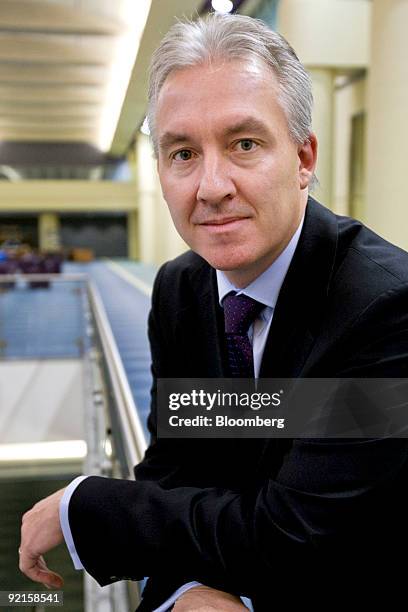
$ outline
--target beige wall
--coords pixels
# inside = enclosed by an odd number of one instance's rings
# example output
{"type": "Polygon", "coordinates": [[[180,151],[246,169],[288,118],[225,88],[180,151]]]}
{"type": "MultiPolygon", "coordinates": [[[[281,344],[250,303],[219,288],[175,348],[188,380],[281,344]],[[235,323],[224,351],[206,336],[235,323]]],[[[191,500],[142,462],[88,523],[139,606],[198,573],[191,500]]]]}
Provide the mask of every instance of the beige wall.
{"type": "Polygon", "coordinates": [[[136,147],[137,169],[137,187],[139,215],[139,246],[140,260],[145,263],[154,263],[159,264],[175,257],[185,251],[188,247],[176,232],[166,204],[163,198],[156,168],[156,164],[148,137],[140,134],[136,147]]]}
{"type": "Polygon", "coordinates": [[[281,0],[278,5],[277,22],[279,32],[285,36],[294,47],[301,61],[308,67],[346,68],[357,68],[368,65],[369,58],[370,36],[370,19],[371,3],[366,0],[281,0]]]}
{"type": "Polygon", "coordinates": [[[58,215],[53,213],[40,213],[38,221],[39,245],[40,251],[57,251],[61,248],[60,239],[60,224],[58,215]]]}
{"type": "Polygon", "coordinates": [[[58,212],[67,211],[71,212],[90,211],[129,211],[137,208],[137,204],[134,183],[128,182],[66,180],[33,180],[12,182],[0,181],[0,212],[58,212]]]}
{"type": "Polygon", "coordinates": [[[318,155],[316,171],[316,175],[319,181],[319,185],[313,190],[313,196],[323,203],[328,207],[332,207],[333,158],[334,157],[333,144],[334,100],[334,71],[327,69],[321,69],[315,68],[309,70],[313,84],[313,93],[314,101],[312,121],[313,121],[313,128],[318,140],[318,155]]]}
{"type": "Polygon", "coordinates": [[[129,259],[136,260],[140,260],[139,225],[139,215],[138,211],[130,211],[127,216],[127,227],[128,249],[128,255],[129,259]]]}
{"type": "MultiPolygon", "coordinates": [[[[335,81],[337,75],[367,68],[369,62],[371,5],[365,0],[284,0],[279,3],[277,15],[277,28],[295,48],[297,54],[308,70],[312,78],[314,99],[313,122],[313,129],[317,136],[319,145],[318,154],[318,162],[316,172],[320,185],[314,190],[313,195],[334,210],[339,207],[339,194],[338,177],[347,173],[348,161],[344,154],[344,138],[341,144],[343,148],[338,156],[337,147],[340,121],[345,134],[348,130],[348,118],[343,105],[337,117],[339,109],[335,81]]],[[[340,205],[344,210],[344,197],[340,205]]]]}
{"type": "Polygon", "coordinates": [[[350,164],[359,164],[357,175],[359,184],[366,173],[366,183],[359,187],[356,214],[377,232],[397,244],[408,250],[408,210],[404,185],[407,164],[405,150],[408,137],[408,125],[405,118],[408,106],[408,84],[406,62],[408,54],[408,40],[405,27],[408,22],[408,2],[392,0],[284,0],[279,3],[278,16],[278,30],[287,37],[312,75],[317,102],[314,117],[314,125],[320,142],[318,175],[323,187],[316,195],[323,195],[326,204],[339,213],[348,215],[350,202],[350,164]],[[366,142],[359,160],[351,160],[352,118],[363,111],[366,115],[366,142]],[[332,109],[330,105],[330,90],[328,84],[331,75],[351,77],[351,82],[346,87],[334,88],[332,109]]]}
{"type": "Polygon", "coordinates": [[[349,191],[351,140],[351,125],[352,117],[357,114],[363,112],[366,107],[366,78],[361,77],[358,81],[345,82],[337,87],[335,92],[334,133],[333,148],[334,152],[333,193],[332,207],[335,213],[346,215],[349,214],[349,191]]]}
{"type": "Polygon", "coordinates": [[[373,0],[372,41],[372,63],[368,84],[367,107],[367,182],[366,221],[376,231],[383,235],[391,241],[408,250],[408,213],[406,188],[408,127],[407,117],[408,101],[408,73],[407,68],[408,46],[407,28],[408,20],[408,2],[392,0],[373,0]]]}

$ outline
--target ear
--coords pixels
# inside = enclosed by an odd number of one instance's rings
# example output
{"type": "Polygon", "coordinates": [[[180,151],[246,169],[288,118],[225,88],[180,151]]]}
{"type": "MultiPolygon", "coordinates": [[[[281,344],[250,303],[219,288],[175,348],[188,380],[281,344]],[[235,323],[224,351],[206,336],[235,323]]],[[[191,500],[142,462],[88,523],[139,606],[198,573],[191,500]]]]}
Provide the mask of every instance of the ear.
{"type": "Polygon", "coordinates": [[[306,188],[310,183],[316,166],[318,145],[316,136],[313,132],[304,143],[298,147],[299,167],[299,179],[300,189],[306,188]]]}

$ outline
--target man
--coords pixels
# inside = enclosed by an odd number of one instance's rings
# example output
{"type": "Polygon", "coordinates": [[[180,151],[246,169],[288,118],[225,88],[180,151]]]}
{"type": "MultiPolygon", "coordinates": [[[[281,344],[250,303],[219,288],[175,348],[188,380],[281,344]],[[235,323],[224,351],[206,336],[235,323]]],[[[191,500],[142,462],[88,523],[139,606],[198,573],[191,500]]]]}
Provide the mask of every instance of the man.
{"type": "MultiPolygon", "coordinates": [[[[207,20],[173,26],[153,57],[149,95],[149,120],[162,188],[176,228],[192,250],[161,267],[155,282],[149,326],[154,379],[150,420],[151,444],[142,463],[135,468],[137,483],[89,476],[70,492],[68,515],[71,534],[65,536],[73,556],[77,553],[86,570],[103,585],[119,579],[150,577],[140,610],[173,609],[177,612],[192,610],[243,610],[240,595],[251,597],[255,611],[272,610],[279,602],[321,605],[344,596],[348,602],[390,591],[400,588],[398,555],[407,543],[406,494],[408,443],[404,438],[361,439],[171,440],[156,438],[157,379],[239,376],[244,372],[260,377],[373,378],[406,377],[408,370],[408,254],[384,241],[355,220],[335,216],[308,196],[316,165],[317,141],[311,130],[311,92],[309,78],[288,43],[261,23],[247,17],[211,15],[207,20]],[[244,334],[234,331],[238,310],[253,309],[244,334]],[[252,345],[248,361],[247,341],[252,345]]],[[[58,510],[63,491],[37,504],[23,519],[20,568],[33,579],[59,586],[59,577],[45,567],[41,555],[62,540],[58,510]]]]}

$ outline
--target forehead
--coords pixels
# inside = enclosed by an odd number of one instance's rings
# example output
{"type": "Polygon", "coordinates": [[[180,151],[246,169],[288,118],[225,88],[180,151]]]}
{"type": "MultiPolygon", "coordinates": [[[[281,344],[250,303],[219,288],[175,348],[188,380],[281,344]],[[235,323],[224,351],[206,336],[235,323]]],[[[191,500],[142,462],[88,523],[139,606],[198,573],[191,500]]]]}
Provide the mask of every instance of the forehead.
{"type": "Polygon", "coordinates": [[[287,123],[278,96],[279,89],[276,76],[265,64],[252,62],[232,61],[222,63],[199,65],[175,71],[168,76],[159,94],[156,110],[156,128],[157,136],[168,130],[198,129],[206,127],[225,127],[225,123],[237,123],[243,117],[250,116],[264,122],[287,123]]]}

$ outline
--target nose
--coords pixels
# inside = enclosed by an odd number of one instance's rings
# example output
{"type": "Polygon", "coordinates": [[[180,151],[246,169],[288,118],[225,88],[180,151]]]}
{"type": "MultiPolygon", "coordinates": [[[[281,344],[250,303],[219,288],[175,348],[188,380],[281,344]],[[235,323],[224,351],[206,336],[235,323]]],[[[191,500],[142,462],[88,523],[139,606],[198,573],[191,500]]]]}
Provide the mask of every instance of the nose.
{"type": "Polygon", "coordinates": [[[210,205],[216,205],[220,203],[226,198],[230,199],[234,197],[236,193],[236,188],[229,171],[228,162],[221,154],[214,153],[203,158],[200,178],[197,193],[197,200],[210,205]]]}

